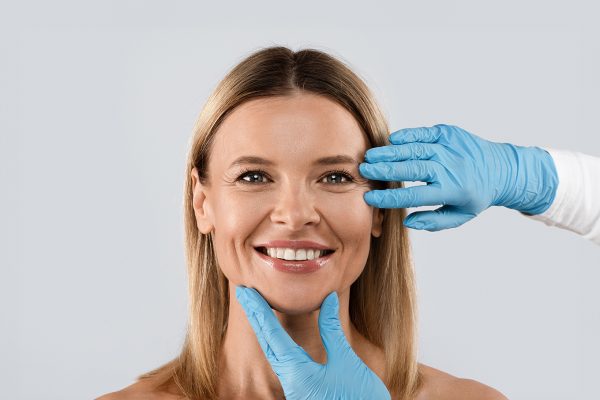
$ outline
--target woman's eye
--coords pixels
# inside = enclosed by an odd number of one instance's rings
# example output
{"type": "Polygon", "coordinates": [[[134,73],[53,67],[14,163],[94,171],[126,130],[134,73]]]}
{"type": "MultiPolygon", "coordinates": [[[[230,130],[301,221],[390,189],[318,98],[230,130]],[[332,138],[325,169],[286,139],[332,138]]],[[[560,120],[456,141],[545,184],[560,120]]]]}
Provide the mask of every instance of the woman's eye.
{"type": "Polygon", "coordinates": [[[330,177],[334,177],[341,183],[350,183],[354,181],[352,177],[352,176],[345,172],[341,171],[333,171],[327,174],[325,178],[330,177]],[[346,182],[342,182],[339,180],[343,178],[346,179],[346,182]]]}
{"type": "Polygon", "coordinates": [[[257,183],[263,183],[261,182],[256,182],[252,180],[248,181],[249,180],[245,180],[242,178],[248,177],[255,178],[258,176],[263,176],[266,174],[262,171],[249,171],[243,173],[239,176],[237,180],[241,180],[244,183],[256,184],[257,183]]]}
{"type": "MultiPolygon", "coordinates": [[[[266,177],[266,172],[259,170],[252,171],[247,171],[241,174],[237,179],[243,183],[254,184],[266,183],[260,181],[260,177],[266,177]],[[244,178],[250,178],[249,180],[244,178]]],[[[349,173],[342,171],[331,171],[320,180],[326,179],[329,177],[333,177],[334,184],[339,184],[350,183],[354,181],[353,177],[349,173]],[[341,179],[346,179],[346,181],[341,181],[341,179]]]]}

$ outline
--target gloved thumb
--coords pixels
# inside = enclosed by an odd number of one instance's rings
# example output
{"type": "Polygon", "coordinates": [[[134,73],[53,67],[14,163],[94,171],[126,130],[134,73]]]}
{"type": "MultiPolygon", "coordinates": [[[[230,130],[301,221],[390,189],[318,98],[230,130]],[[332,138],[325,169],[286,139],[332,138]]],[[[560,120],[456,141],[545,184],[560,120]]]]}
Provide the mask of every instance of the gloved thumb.
{"type": "Polygon", "coordinates": [[[325,298],[321,306],[318,320],[320,335],[327,353],[327,363],[343,358],[349,351],[353,351],[346,339],[339,318],[339,300],[336,292],[334,291],[325,298]]]}
{"type": "Polygon", "coordinates": [[[457,207],[450,205],[446,205],[437,209],[429,211],[419,211],[411,213],[405,218],[404,223],[408,227],[416,229],[424,229],[430,231],[438,231],[444,229],[454,228],[459,226],[474,218],[477,214],[471,213],[467,213],[463,211],[458,211],[457,207]]]}

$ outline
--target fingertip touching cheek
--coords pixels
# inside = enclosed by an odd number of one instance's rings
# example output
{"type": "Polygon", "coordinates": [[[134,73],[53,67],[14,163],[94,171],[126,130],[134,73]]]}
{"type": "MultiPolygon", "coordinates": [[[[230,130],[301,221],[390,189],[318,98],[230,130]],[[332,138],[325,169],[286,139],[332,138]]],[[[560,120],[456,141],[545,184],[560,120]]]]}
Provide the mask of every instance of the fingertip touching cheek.
{"type": "Polygon", "coordinates": [[[302,95],[252,100],[237,107],[222,123],[211,151],[209,173],[212,184],[205,192],[212,214],[210,223],[214,228],[214,245],[220,267],[232,285],[244,285],[258,289],[273,306],[293,313],[317,309],[326,294],[335,291],[347,291],[363,270],[369,251],[371,235],[376,233],[381,222],[372,208],[363,199],[364,192],[371,190],[370,182],[361,176],[358,169],[368,145],[366,137],[351,114],[338,104],[322,96],[303,94],[302,95]],[[327,254],[332,249],[332,253],[321,258],[317,254],[327,254]],[[317,247],[323,247],[320,253],[316,253],[317,247]]]}

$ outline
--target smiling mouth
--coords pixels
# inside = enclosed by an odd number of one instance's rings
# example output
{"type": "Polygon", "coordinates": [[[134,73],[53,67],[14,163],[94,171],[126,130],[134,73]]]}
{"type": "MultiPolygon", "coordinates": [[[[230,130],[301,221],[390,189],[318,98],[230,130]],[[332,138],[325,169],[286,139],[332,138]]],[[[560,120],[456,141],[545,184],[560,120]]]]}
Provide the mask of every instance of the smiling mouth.
{"type": "MultiPolygon", "coordinates": [[[[268,254],[267,249],[266,247],[255,247],[255,250],[269,257],[271,256],[268,254]]],[[[326,250],[322,253],[321,253],[319,257],[312,260],[314,260],[324,257],[335,252],[335,250],[326,250]]],[[[306,260],[285,260],[288,261],[309,261],[307,258],[306,260]]],[[[276,258],[277,259],[284,260],[286,259],[281,258],[276,258]]],[[[274,257],[271,257],[271,258],[275,258],[274,257]]]]}

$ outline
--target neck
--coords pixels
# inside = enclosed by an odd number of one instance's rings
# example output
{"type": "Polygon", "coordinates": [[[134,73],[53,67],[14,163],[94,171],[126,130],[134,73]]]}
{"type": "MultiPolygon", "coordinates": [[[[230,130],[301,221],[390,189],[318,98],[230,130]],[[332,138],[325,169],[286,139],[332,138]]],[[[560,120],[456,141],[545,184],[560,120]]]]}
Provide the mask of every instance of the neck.
{"type": "MultiPolygon", "coordinates": [[[[229,299],[230,303],[227,329],[225,334],[220,357],[220,379],[219,388],[220,398],[257,398],[284,399],[284,394],[280,382],[271,367],[242,308],[235,297],[235,285],[229,284],[229,299]]],[[[319,309],[306,314],[294,315],[284,314],[273,310],[280,323],[293,340],[305,350],[315,362],[325,364],[327,360],[327,355],[319,333],[318,321],[319,309]]],[[[358,355],[374,356],[371,348],[367,349],[368,343],[349,321],[349,290],[339,293],[340,322],[348,342],[358,355]]]]}

